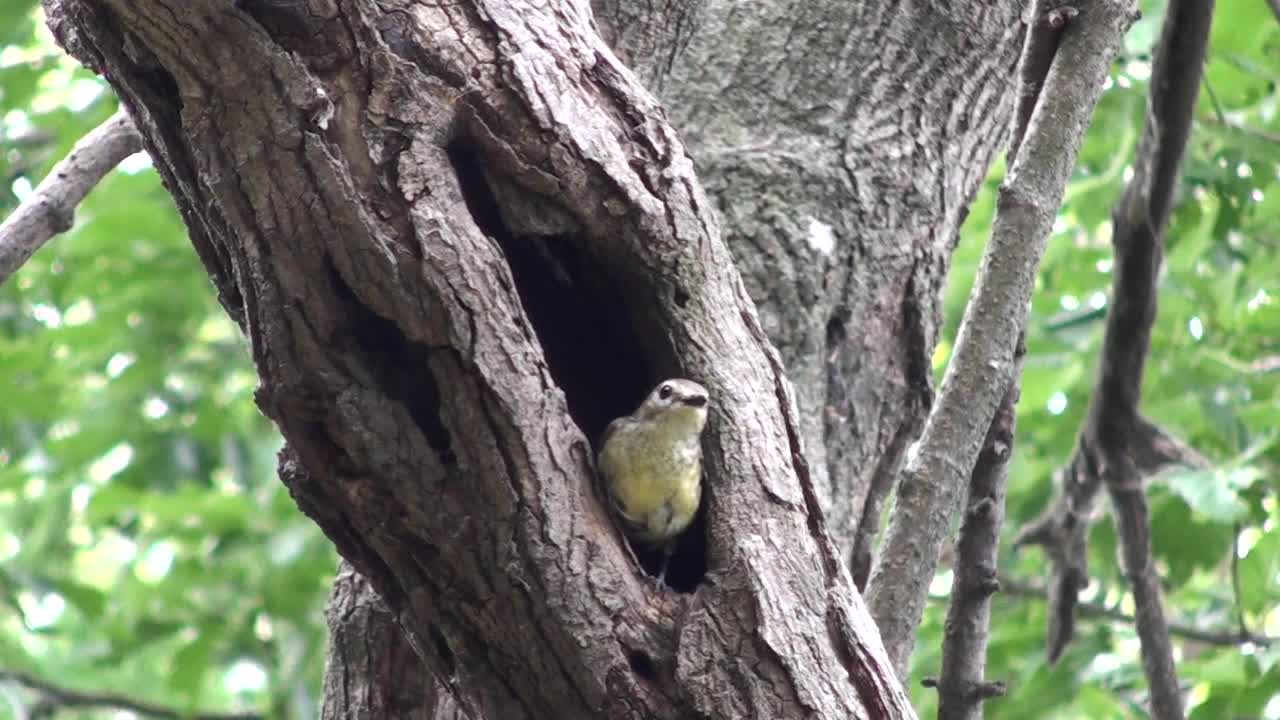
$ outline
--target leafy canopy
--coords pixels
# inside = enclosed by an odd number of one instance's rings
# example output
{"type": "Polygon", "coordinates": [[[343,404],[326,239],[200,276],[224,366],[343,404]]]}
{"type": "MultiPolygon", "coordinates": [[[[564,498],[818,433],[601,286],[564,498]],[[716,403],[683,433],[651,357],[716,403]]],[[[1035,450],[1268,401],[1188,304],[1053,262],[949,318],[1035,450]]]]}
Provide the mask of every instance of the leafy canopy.
{"type": "MultiPolygon", "coordinates": [[[[273,471],[280,439],[252,402],[257,382],[242,335],[218,305],[171,200],[142,154],[111,173],[78,210],[74,230],[52,241],[0,289],[0,564],[0,665],[84,690],[109,690],[186,711],[249,710],[314,718],[324,652],[323,606],[337,561],[330,543],[297,509],[273,471]]],[[[6,180],[0,192],[0,215],[7,214],[79,137],[111,115],[116,104],[107,87],[55,47],[32,2],[0,3],[0,170],[6,180]]]]}

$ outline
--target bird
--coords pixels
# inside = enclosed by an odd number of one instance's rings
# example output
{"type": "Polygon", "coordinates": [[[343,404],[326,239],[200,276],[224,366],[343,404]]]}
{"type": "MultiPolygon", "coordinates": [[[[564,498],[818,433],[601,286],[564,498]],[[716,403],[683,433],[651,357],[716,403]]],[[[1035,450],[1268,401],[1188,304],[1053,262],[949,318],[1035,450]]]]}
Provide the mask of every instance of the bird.
{"type": "Polygon", "coordinates": [[[634,412],[611,422],[603,434],[597,464],[608,503],[630,541],[661,551],[663,560],[657,580],[658,588],[664,588],[667,570],[678,536],[688,528],[698,509],[701,497],[702,453],[700,437],[706,423],[709,406],[709,394],[702,385],[688,379],[668,379],[658,384],[634,412]]]}

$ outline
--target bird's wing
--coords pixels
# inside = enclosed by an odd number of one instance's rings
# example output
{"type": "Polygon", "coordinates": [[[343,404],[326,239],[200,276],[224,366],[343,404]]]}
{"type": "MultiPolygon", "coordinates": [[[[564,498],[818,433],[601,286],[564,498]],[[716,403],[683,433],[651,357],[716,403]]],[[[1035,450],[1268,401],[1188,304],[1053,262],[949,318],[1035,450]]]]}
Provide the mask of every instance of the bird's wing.
{"type": "MultiPolygon", "coordinates": [[[[603,465],[597,455],[596,489],[598,497],[610,512],[608,514],[623,540],[623,546],[627,547],[634,561],[635,557],[627,538],[642,530],[643,525],[629,516],[618,498],[611,490],[611,484],[605,476],[603,465]]],[[[622,428],[629,422],[629,418],[625,416],[611,421],[601,435],[598,447],[602,451],[615,432],[622,428]]]]}
{"type": "Polygon", "coordinates": [[[608,424],[600,437],[600,441],[598,447],[602,449],[609,440],[615,431],[621,427],[628,419],[624,416],[615,419],[608,424]]]}
{"type": "Polygon", "coordinates": [[[609,487],[601,459],[601,453],[612,436],[626,421],[626,417],[619,417],[609,423],[601,435],[597,446],[598,450],[596,458],[596,485],[599,496],[607,505],[612,503],[612,495],[609,491],[609,487]]]}

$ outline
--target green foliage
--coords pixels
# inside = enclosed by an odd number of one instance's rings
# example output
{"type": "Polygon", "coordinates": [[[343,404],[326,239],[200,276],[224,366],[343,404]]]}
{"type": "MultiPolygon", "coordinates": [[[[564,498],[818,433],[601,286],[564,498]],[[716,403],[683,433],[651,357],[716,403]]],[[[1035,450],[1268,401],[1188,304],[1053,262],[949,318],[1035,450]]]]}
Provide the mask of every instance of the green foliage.
{"type": "MultiPolygon", "coordinates": [[[[1280,91],[1280,25],[1265,2],[1226,0],[1217,6],[1207,71],[1169,232],[1159,311],[1144,383],[1143,412],[1213,460],[1212,470],[1169,472],[1153,480],[1150,491],[1154,554],[1165,583],[1167,616],[1177,622],[1230,637],[1244,623],[1254,633],[1280,638],[1280,288],[1280,91]]],[[[1144,17],[1133,29],[1091,126],[1045,257],[1032,307],[1005,530],[1007,539],[1039,513],[1053,492],[1053,473],[1069,458],[1092,391],[1111,279],[1109,211],[1123,189],[1142,127],[1151,49],[1160,31],[1164,2],[1144,2],[1144,17]]],[[[1145,685],[1132,624],[1086,617],[1078,621],[1075,641],[1053,670],[1044,661],[1045,606],[1041,599],[999,595],[987,676],[1009,682],[1010,696],[986,704],[987,718],[1144,718],[1145,685]]],[[[1180,679],[1192,687],[1190,712],[1193,718],[1280,717],[1280,646],[1220,645],[1175,638],[1180,679]]],[[[957,252],[946,300],[949,328],[934,365],[943,368],[984,245],[1003,168],[997,166],[975,203],[957,252]]],[[[1109,517],[1103,516],[1091,531],[1088,601],[1131,614],[1133,607],[1117,559],[1117,541],[1109,517]]],[[[1001,573],[1029,580],[1043,580],[1046,560],[1037,548],[1002,556],[1001,573]]],[[[922,627],[918,648],[939,647],[945,604],[939,601],[922,627]]],[[[920,652],[914,660],[915,676],[937,675],[939,658],[920,652]]],[[[912,688],[923,717],[934,713],[933,691],[912,688]]]]}
{"type": "MultiPolygon", "coordinates": [[[[314,717],[324,653],[323,606],[336,562],[332,547],[296,507],[273,471],[279,436],[253,406],[257,382],[242,335],[219,306],[168,195],[148,165],[130,162],[107,177],[78,210],[75,229],[46,246],[0,291],[0,582],[0,668],[22,670],[84,691],[107,690],[185,710],[259,710],[277,716],[314,717]]],[[[0,217],[77,141],[116,109],[109,90],[54,47],[31,1],[0,5],[0,103],[8,110],[0,127],[0,167],[7,181],[0,192],[0,217]]],[[[81,711],[60,716],[107,717],[106,711],[81,711]]],[[[34,700],[34,695],[5,693],[9,701],[34,700]]]]}

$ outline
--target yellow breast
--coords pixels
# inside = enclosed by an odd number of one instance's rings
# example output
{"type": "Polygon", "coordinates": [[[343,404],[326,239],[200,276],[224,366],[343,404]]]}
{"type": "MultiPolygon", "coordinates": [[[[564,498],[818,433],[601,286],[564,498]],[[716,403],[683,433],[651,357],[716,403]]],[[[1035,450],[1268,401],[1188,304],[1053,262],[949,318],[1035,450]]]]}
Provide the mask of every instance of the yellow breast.
{"type": "Polygon", "coordinates": [[[674,537],[687,528],[697,511],[701,492],[701,454],[697,436],[670,438],[659,432],[647,432],[645,428],[629,426],[620,429],[610,437],[600,455],[600,468],[616,509],[623,518],[630,534],[637,539],[650,544],[660,544],[674,537]]]}

